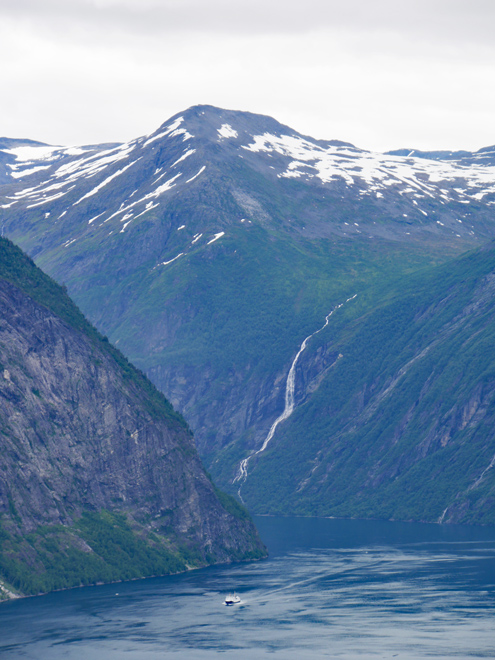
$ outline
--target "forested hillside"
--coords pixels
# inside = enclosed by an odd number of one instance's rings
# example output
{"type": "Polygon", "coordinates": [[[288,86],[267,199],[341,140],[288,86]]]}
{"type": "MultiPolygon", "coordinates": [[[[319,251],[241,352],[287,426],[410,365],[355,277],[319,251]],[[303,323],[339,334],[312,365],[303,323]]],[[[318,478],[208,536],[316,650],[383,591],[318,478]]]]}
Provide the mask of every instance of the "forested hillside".
{"type": "Polygon", "coordinates": [[[150,381],[89,324],[61,287],[39,270],[30,259],[9,241],[0,239],[0,580],[21,593],[29,594],[85,584],[172,573],[208,564],[263,557],[266,552],[245,510],[235,500],[217,490],[201,466],[188,425],[150,381]]]}

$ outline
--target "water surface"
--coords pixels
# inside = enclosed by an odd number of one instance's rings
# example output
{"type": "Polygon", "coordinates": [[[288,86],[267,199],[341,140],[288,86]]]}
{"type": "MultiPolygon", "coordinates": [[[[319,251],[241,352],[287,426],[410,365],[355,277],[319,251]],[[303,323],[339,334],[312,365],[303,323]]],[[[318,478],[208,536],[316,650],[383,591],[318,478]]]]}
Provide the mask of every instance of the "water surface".
{"type": "Polygon", "coordinates": [[[178,576],[72,590],[0,604],[0,657],[5,659],[54,660],[147,660],[183,658],[201,660],[231,655],[242,660],[258,659],[383,658],[495,658],[495,529],[379,522],[257,517],[256,523],[270,552],[270,559],[259,562],[211,568],[178,576]],[[241,595],[242,605],[227,608],[222,603],[227,592],[234,589],[241,595]]]}

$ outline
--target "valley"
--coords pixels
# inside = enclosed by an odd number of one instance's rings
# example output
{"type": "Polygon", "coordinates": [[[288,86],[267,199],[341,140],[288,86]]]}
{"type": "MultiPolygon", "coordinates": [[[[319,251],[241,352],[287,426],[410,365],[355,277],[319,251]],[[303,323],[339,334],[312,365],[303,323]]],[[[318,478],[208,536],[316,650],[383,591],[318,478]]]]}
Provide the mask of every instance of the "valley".
{"type": "Polygon", "coordinates": [[[492,320],[490,309],[495,192],[495,149],[491,147],[474,152],[421,152],[409,149],[379,155],[337,140],[314,140],[264,116],[197,105],[165,122],[156,132],[128,143],[61,148],[20,140],[0,140],[0,219],[5,235],[25,249],[42,269],[64,286],[94,325],[154,382],[192,427],[200,456],[217,484],[235,495],[240,491],[250,510],[262,514],[358,517],[492,524],[493,443],[490,431],[492,320]],[[294,385],[289,405],[286,398],[291,366],[294,385]],[[250,469],[236,481],[241,464],[250,469]]]}

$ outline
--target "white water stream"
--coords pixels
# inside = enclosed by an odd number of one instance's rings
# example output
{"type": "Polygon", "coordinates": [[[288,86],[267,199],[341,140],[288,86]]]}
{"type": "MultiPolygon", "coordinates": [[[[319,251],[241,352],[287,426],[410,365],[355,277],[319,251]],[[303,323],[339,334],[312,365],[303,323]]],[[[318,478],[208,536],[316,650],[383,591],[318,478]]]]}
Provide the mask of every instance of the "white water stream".
{"type": "Polygon", "coordinates": [[[293,361],[289,371],[286,383],[285,396],[285,406],[283,411],[273,423],[260,449],[252,453],[241,461],[238,471],[233,483],[240,481],[238,495],[242,501],[241,489],[248,476],[248,465],[250,460],[254,457],[264,452],[272,439],[279,424],[288,418],[292,413],[295,407],[294,395],[295,387],[295,378],[296,366],[300,356],[306,348],[308,343],[311,338],[326,328],[332,315],[345,304],[356,298],[356,294],[332,309],[326,317],[324,325],[304,339],[293,361]]]}
{"type": "MultiPolygon", "coordinates": [[[[483,470],[481,474],[468,488],[466,492],[470,491],[477,487],[482,481],[484,477],[487,472],[495,467],[495,455],[494,455],[489,465],[483,470]]],[[[451,505],[450,505],[445,508],[442,514],[437,521],[439,524],[443,523],[446,516],[447,512],[451,505]]]]}

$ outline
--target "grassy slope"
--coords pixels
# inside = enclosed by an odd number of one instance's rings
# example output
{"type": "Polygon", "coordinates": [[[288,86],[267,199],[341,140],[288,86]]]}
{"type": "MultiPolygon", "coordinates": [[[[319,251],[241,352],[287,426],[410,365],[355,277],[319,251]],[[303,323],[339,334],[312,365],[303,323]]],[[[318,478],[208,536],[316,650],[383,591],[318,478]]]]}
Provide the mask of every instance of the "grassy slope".
{"type": "MultiPolygon", "coordinates": [[[[161,364],[205,364],[207,359],[218,371],[259,363],[267,371],[282,368],[302,335],[312,331],[332,306],[357,289],[392,282],[402,273],[432,262],[438,263],[461,248],[443,242],[442,246],[402,242],[361,238],[305,239],[303,227],[312,217],[334,213],[352,222],[356,212],[383,222],[374,205],[363,200],[341,200],[337,194],[334,207],[323,205],[325,188],[310,189],[296,180],[273,181],[236,157],[218,164],[209,163],[209,179],[201,181],[176,198],[172,196],[159,212],[150,211],[132,225],[132,231],[108,236],[107,226],[82,229],[84,217],[72,222],[77,241],[67,250],[60,247],[62,239],[44,247],[36,261],[60,281],[65,281],[84,313],[142,370],[161,364]],[[187,250],[187,255],[164,267],[156,267],[161,260],[172,258],[185,249],[182,234],[175,229],[183,223],[199,232],[215,232],[225,228],[226,235],[209,247],[201,242],[187,250]],[[232,189],[250,190],[268,216],[254,218],[251,227],[238,220],[251,217],[234,199],[232,189]]],[[[16,237],[30,251],[34,249],[43,227],[54,234],[58,229],[41,215],[16,237]]]]}
{"type": "MultiPolygon", "coordinates": [[[[117,234],[104,244],[89,234],[72,245],[70,255],[57,244],[40,258],[63,281],[67,281],[85,313],[143,370],[158,366],[198,369],[212,375],[204,398],[196,405],[204,409],[223,399],[230,375],[245,370],[243,377],[254,380],[285,371],[304,337],[320,327],[328,310],[357,291],[360,295],[354,308],[365,314],[394,290],[398,280],[407,272],[444,260],[456,251],[454,245],[445,245],[360,238],[327,240],[303,238],[302,232],[308,210],[306,193],[297,181],[291,182],[291,195],[282,195],[278,187],[268,185],[265,178],[247,168],[234,176],[248,190],[252,189],[272,219],[268,222],[257,219],[250,228],[230,223],[226,236],[204,250],[199,244],[184,257],[167,266],[155,268],[159,260],[154,249],[160,242],[160,231],[189,222],[199,231],[220,229],[214,221],[241,217],[227,186],[219,180],[168,206],[161,217],[148,214],[129,233],[117,234]]],[[[293,445],[305,445],[300,456],[294,457],[294,481],[301,473],[301,458],[312,461],[322,433],[331,434],[353,414],[345,398],[333,425],[318,411],[325,410],[324,391],[329,399],[337,399],[333,380],[331,386],[324,382],[314,397],[314,415],[307,414],[293,445]],[[300,436],[309,439],[301,444],[300,436]]],[[[356,384],[367,382],[368,371],[360,372],[356,364],[375,360],[381,330],[377,328],[368,353],[356,345],[346,346],[345,359],[334,372],[338,391],[352,398],[356,384]]],[[[245,454],[249,430],[221,455],[203,454],[216,481],[225,486],[231,477],[233,467],[245,454]]],[[[173,230],[166,241],[167,259],[183,250],[173,230]]],[[[273,501],[279,500],[279,510],[293,497],[281,482],[273,501]]],[[[341,217],[352,223],[355,206],[349,202],[337,207],[341,217]]],[[[327,496],[311,494],[315,499],[314,510],[326,511],[327,496]]],[[[377,216],[375,205],[369,204],[369,215],[384,225],[391,219],[377,216]]],[[[280,464],[286,467],[294,452],[290,449],[282,455],[280,464]]],[[[343,311],[341,317],[351,322],[354,312],[343,311]]],[[[339,321],[335,318],[332,327],[337,330],[339,321]]],[[[293,417],[294,425],[301,411],[293,417]]],[[[216,428],[208,431],[214,437],[216,428]]],[[[268,484],[273,478],[267,473],[268,484]]]]}
{"type": "MultiPolygon", "coordinates": [[[[109,234],[109,226],[87,225],[87,216],[101,212],[100,207],[89,207],[76,218],[74,208],[61,235],[56,235],[67,220],[58,225],[40,211],[38,219],[30,215],[26,227],[15,225],[16,239],[36,256],[38,263],[60,281],[65,282],[81,309],[139,368],[152,374],[157,386],[166,388],[158,372],[162,366],[173,381],[173,369],[186,371],[187,382],[204,382],[204,392],[200,401],[186,391],[184,412],[192,421],[203,420],[208,409],[221,410],[233,379],[245,386],[260,383],[270,375],[284,373],[302,339],[320,326],[328,311],[354,293],[385,291],[403,274],[433,262],[438,263],[463,247],[431,235],[431,243],[369,239],[364,234],[352,238],[312,239],[305,234],[305,226],[324,228],[330,222],[368,221],[405,230],[411,221],[402,217],[395,201],[390,209],[382,208],[376,201],[350,198],[344,187],[331,192],[322,186],[309,187],[301,181],[273,179],[236,156],[218,164],[208,151],[201,155],[208,161],[208,177],[201,178],[176,197],[172,191],[157,211],[151,211],[135,221],[127,232],[109,234]],[[234,194],[247,191],[263,210],[257,215],[240,206],[234,194]],[[201,241],[188,249],[177,227],[184,224],[193,232],[205,232],[201,241]],[[226,235],[210,246],[204,245],[204,237],[225,228],[226,235]],[[164,267],[156,265],[185,251],[185,256],[164,267]],[[68,250],[60,246],[68,237],[78,237],[68,250]],[[252,225],[239,223],[242,217],[254,219],[252,225]]],[[[221,485],[226,486],[234,463],[246,448],[247,437],[237,438],[236,445],[215,464],[217,427],[209,420],[206,430],[198,423],[197,435],[204,460],[221,485]]],[[[175,396],[173,383],[168,395],[175,396]]]]}
{"type": "Polygon", "coordinates": [[[188,559],[193,566],[198,558],[184,548],[179,551],[170,547],[163,538],[134,530],[124,515],[107,511],[85,513],[70,529],[62,526],[43,526],[26,535],[14,534],[0,528],[2,550],[0,554],[0,573],[5,581],[20,593],[34,594],[78,586],[180,572],[186,570],[188,559]]]}
{"type": "Polygon", "coordinates": [[[359,306],[345,310],[331,324],[322,339],[343,355],[313,397],[296,411],[250,477],[242,493],[255,511],[383,518],[437,520],[449,504],[463,508],[457,518],[467,522],[495,523],[493,469],[477,488],[468,490],[490,461],[495,451],[491,407],[495,390],[495,322],[489,278],[495,267],[495,249],[491,247],[471,254],[452,264],[415,276],[391,301],[378,303],[374,311],[359,317],[359,306]],[[466,422],[474,395],[489,412],[479,421],[466,422]],[[394,377],[415,358],[386,397],[378,398],[393,382],[394,377]],[[427,346],[429,352],[417,358],[427,346]],[[303,485],[312,470],[311,479],[303,485]]]}
{"type": "Polygon", "coordinates": [[[384,288],[402,274],[434,260],[433,251],[417,246],[411,248],[387,241],[370,244],[363,240],[314,241],[291,238],[260,227],[247,230],[231,229],[228,235],[205,251],[199,249],[164,268],[152,270],[152,263],[144,263],[138,271],[127,276],[115,287],[110,284],[96,288],[89,286],[80,295],[81,305],[89,316],[97,316],[102,296],[108,300],[107,312],[101,323],[110,337],[143,371],[157,365],[176,366],[190,365],[200,367],[210,364],[217,375],[250,365],[264,374],[283,369],[301,339],[319,326],[330,309],[347,297],[368,287],[384,288]]]}

